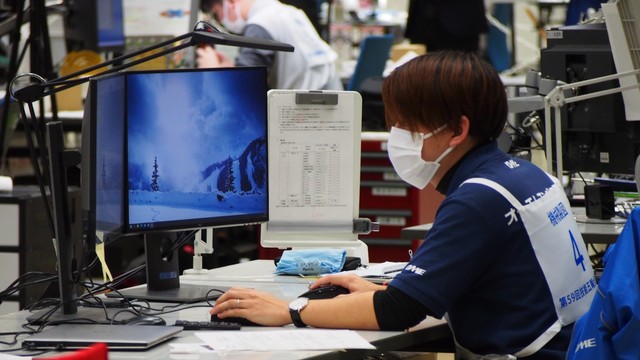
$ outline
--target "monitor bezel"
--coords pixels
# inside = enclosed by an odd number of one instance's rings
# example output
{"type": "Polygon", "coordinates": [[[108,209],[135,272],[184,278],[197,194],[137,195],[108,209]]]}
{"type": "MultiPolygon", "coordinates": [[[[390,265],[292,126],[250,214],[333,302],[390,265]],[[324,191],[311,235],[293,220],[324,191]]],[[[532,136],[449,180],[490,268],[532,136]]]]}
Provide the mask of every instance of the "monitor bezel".
{"type": "MultiPolygon", "coordinates": [[[[260,82],[265,89],[264,100],[264,117],[265,143],[268,148],[267,95],[267,68],[260,66],[253,67],[214,68],[200,69],[174,69],[125,71],[92,79],[90,83],[89,102],[96,104],[89,107],[90,115],[92,119],[89,131],[91,145],[90,158],[90,169],[91,173],[89,181],[91,188],[88,195],[91,202],[90,211],[93,218],[89,220],[89,225],[93,220],[94,228],[99,231],[104,228],[96,217],[97,205],[96,193],[98,171],[97,156],[97,116],[98,106],[97,95],[98,81],[104,81],[119,76],[124,76],[125,86],[125,91],[122,95],[125,103],[124,116],[123,145],[122,154],[123,168],[122,215],[122,224],[103,223],[110,229],[109,233],[132,234],[141,234],[166,231],[181,231],[202,228],[212,228],[253,225],[264,223],[269,220],[268,197],[268,191],[265,192],[265,211],[261,213],[191,219],[154,223],[152,227],[140,227],[136,224],[131,224],[129,217],[128,158],[127,112],[128,112],[126,99],[128,88],[127,82],[130,75],[147,74],[209,72],[220,72],[224,71],[239,72],[257,72],[264,81],[258,80],[250,85],[258,87],[260,82]]],[[[268,182],[268,165],[265,174],[268,182]]]]}
{"type": "MultiPolygon", "coordinates": [[[[98,206],[97,200],[98,172],[98,153],[97,149],[98,117],[98,95],[99,86],[98,82],[107,81],[117,78],[125,78],[125,72],[119,72],[90,79],[85,105],[83,124],[83,136],[88,138],[88,142],[82,141],[82,175],[83,207],[87,213],[85,216],[85,227],[89,233],[94,233],[97,231],[118,234],[124,233],[125,224],[123,215],[120,223],[107,222],[98,218],[97,210],[98,206]],[[83,170],[88,166],[89,172],[83,170]],[[88,204],[83,202],[88,200],[88,204]]],[[[125,160],[125,141],[121,150],[123,167],[125,160]]],[[[124,129],[125,124],[123,119],[122,127],[123,138],[125,136],[124,129]]],[[[124,205],[124,193],[123,191],[121,201],[124,205]]],[[[123,109],[123,118],[124,114],[125,109],[123,109]]],[[[123,177],[125,176],[123,168],[123,177]]]]}

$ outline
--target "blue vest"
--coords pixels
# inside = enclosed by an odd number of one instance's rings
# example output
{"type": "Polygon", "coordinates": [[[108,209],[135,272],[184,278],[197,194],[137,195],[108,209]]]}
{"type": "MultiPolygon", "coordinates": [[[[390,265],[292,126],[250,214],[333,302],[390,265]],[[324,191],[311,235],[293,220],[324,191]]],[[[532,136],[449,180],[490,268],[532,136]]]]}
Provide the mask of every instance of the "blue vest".
{"type": "Polygon", "coordinates": [[[588,311],[575,324],[572,340],[567,353],[567,360],[577,360],[592,359],[596,360],[617,359],[640,359],[640,287],[640,277],[638,265],[640,264],[640,209],[636,208],[631,213],[623,230],[614,246],[609,248],[605,256],[606,264],[595,296],[588,311]]]}

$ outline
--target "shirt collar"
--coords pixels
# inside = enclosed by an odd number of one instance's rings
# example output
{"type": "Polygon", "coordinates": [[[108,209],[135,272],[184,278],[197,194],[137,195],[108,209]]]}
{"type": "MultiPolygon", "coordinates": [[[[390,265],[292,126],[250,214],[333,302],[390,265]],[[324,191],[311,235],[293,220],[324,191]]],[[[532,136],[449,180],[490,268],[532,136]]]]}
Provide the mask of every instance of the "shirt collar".
{"type": "Polygon", "coordinates": [[[482,158],[484,155],[499,151],[496,141],[490,141],[490,142],[479,144],[474,147],[462,156],[463,157],[447,171],[436,188],[437,191],[444,195],[448,195],[451,191],[451,190],[456,188],[477,168],[478,164],[477,159],[482,158]]]}

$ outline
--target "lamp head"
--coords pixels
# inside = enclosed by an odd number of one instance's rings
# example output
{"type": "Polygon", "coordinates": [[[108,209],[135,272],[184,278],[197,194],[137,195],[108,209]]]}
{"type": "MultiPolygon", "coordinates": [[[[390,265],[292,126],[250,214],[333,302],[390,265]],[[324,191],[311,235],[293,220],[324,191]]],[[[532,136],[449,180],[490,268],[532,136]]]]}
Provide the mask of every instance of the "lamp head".
{"type": "Polygon", "coordinates": [[[208,44],[215,44],[232,46],[276,51],[293,52],[294,48],[292,45],[271,40],[259,39],[230,34],[216,31],[212,32],[205,29],[197,29],[192,32],[191,43],[193,45],[208,44]]]}

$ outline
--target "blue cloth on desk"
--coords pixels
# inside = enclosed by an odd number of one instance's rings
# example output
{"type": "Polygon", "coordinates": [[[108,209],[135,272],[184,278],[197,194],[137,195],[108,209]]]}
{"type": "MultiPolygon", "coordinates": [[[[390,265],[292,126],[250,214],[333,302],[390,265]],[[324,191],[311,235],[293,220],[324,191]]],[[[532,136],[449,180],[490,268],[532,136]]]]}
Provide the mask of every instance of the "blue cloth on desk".
{"type": "Polygon", "coordinates": [[[276,267],[276,274],[301,275],[314,275],[339,272],[343,268],[346,257],[346,251],[342,249],[307,249],[303,250],[290,250],[284,251],[276,267]]]}

